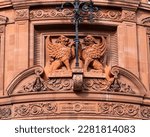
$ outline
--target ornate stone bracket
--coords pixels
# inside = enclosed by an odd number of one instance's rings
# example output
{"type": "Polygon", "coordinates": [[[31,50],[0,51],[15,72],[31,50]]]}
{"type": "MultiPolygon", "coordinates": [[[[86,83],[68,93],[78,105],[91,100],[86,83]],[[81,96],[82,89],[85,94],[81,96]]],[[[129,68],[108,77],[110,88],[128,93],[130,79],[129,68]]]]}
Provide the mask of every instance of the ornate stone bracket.
{"type": "Polygon", "coordinates": [[[83,87],[83,70],[81,69],[74,69],[73,72],[73,90],[76,91],[82,91],[83,87]]]}

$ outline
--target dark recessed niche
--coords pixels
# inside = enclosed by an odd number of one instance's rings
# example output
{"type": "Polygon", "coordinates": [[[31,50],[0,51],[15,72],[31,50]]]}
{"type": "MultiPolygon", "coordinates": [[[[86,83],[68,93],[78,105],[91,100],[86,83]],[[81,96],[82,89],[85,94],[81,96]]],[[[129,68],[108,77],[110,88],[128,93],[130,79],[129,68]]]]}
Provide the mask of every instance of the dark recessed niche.
{"type": "MultiPolygon", "coordinates": [[[[39,25],[35,26],[35,30],[39,31],[52,32],[60,32],[62,31],[63,33],[64,29],[67,33],[68,31],[70,32],[74,32],[75,30],[75,26],[72,24],[51,24],[49,25],[39,25]]],[[[110,32],[115,31],[116,31],[116,28],[118,27],[114,26],[99,25],[95,24],[80,24],[79,27],[79,32],[84,32],[82,31],[86,32],[93,31],[99,32],[100,31],[104,31],[108,32],[106,31],[112,31],[110,32]]]]}

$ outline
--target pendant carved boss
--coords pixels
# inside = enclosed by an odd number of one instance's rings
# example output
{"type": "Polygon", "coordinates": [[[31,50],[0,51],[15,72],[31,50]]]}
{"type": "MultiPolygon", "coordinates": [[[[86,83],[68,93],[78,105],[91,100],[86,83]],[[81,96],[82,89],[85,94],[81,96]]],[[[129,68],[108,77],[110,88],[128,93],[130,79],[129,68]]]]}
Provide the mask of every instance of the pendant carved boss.
{"type": "MultiPolygon", "coordinates": [[[[74,68],[75,58],[75,45],[74,41],[63,35],[60,35],[56,40],[52,42],[52,40],[51,36],[47,36],[46,41],[46,45],[48,57],[47,65],[48,67],[48,72],[50,73],[54,72],[58,70],[63,71],[70,71],[74,68]]],[[[97,70],[102,73],[104,72],[104,68],[103,63],[104,55],[106,51],[107,48],[106,43],[106,38],[105,40],[104,36],[101,36],[97,39],[95,38],[91,35],[87,35],[87,36],[82,39],[81,39],[79,47],[79,61],[81,69],[83,69],[83,72],[88,72],[92,70],[97,70]]]]}

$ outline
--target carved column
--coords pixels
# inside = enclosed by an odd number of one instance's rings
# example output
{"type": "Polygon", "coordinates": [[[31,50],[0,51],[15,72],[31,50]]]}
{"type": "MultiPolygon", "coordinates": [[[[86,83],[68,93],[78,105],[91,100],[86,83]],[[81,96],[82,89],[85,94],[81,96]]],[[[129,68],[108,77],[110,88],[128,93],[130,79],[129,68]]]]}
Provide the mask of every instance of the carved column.
{"type": "Polygon", "coordinates": [[[137,43],[136,26],[136,15],[134,11],[124,10],[123,11],[122,16],[122,20],[123,22],[119,25],[118,30],[118,42],[119,60],[119,66],[121,66],[127,69],[133,73],[137,76],[139,76],[138,63],[137,43]]]}
{"type": "Polygon", "coordinates": [[[23,70],[27,68],[28,68],[28,57],[29,37],[29,9],[27,8],[23,8],[25,9],[16,9],[15,11],[16,19],[15,17],[16,33],[16,38],[15,55],[15,64],[19,64],[17,65],[15,65],[15,74],[17,74],[23,70]]]}
{"type": "Polygon", "coordinates": [[[6,19],[8,18],[0,15],[0,95],[1,97],[4,93],[3,94],[4,90],[4,57],[5,55],[4,56],[5,50],[5,26],[7,22],[8,19],[6,19]]]}

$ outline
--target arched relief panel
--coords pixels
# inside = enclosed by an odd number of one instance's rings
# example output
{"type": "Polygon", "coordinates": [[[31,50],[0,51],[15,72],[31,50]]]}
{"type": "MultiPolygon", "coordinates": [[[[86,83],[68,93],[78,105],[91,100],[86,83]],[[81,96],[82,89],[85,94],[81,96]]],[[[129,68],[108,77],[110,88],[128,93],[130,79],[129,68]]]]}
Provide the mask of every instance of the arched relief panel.
{"type": "MultiPolygon", "coordinates": [[[[111,69],[107,68],[105,71],[105,74],[101,75],[102,76],[96,75],[91,75],[93,76],[88,75],[84,72],[83,78],[82,88],[78,93],[74,91],[74,83],[73,76],[71,75],[66,77],[62,76],[55,76],[47,78],[44,78],[44,69],[40,66],[35,66],[25,70],[16,76],[12,82],[9,85],[6,90],[8,95],[11,100],[11,97],[16,96],[16,101],[20,99],[21,96],[24,96],[24,101],[31,101],[30,99],[32,98],[32,101],[42,100],[44,99],[53,100],[61,99],[67,101],[69,99],[75,100],[73,99],[80,100],[81,98],[84,100],[90,99],[91,100],[99,100],[99,99],[107,101],[116,101],[132,103],[137,103],[142,104],[144,96],[147,94],[147,90],[137,77],[126,69],[116,66],[112,67],[111,69]],[[47,94],[47,98],[43,98],[42,94],[47,94]],[[36,96],[36,98],[33,97],[36,96]]],[[[75,82],[82,82],[82,81],[78,80],[75,82]]],[[[23,102],[23,99],[19,101],[23,102]]]]}
{"type": "Polygon", "coordinates": [[[1,97],[4,93],[3,94],[4,90],[4,63],[5,49],[5,27],[8,20],[8,18],[4,16],[1,16],[0,14],[0,82],[1,80],[0,85],[0,95],[1,97]]]}

